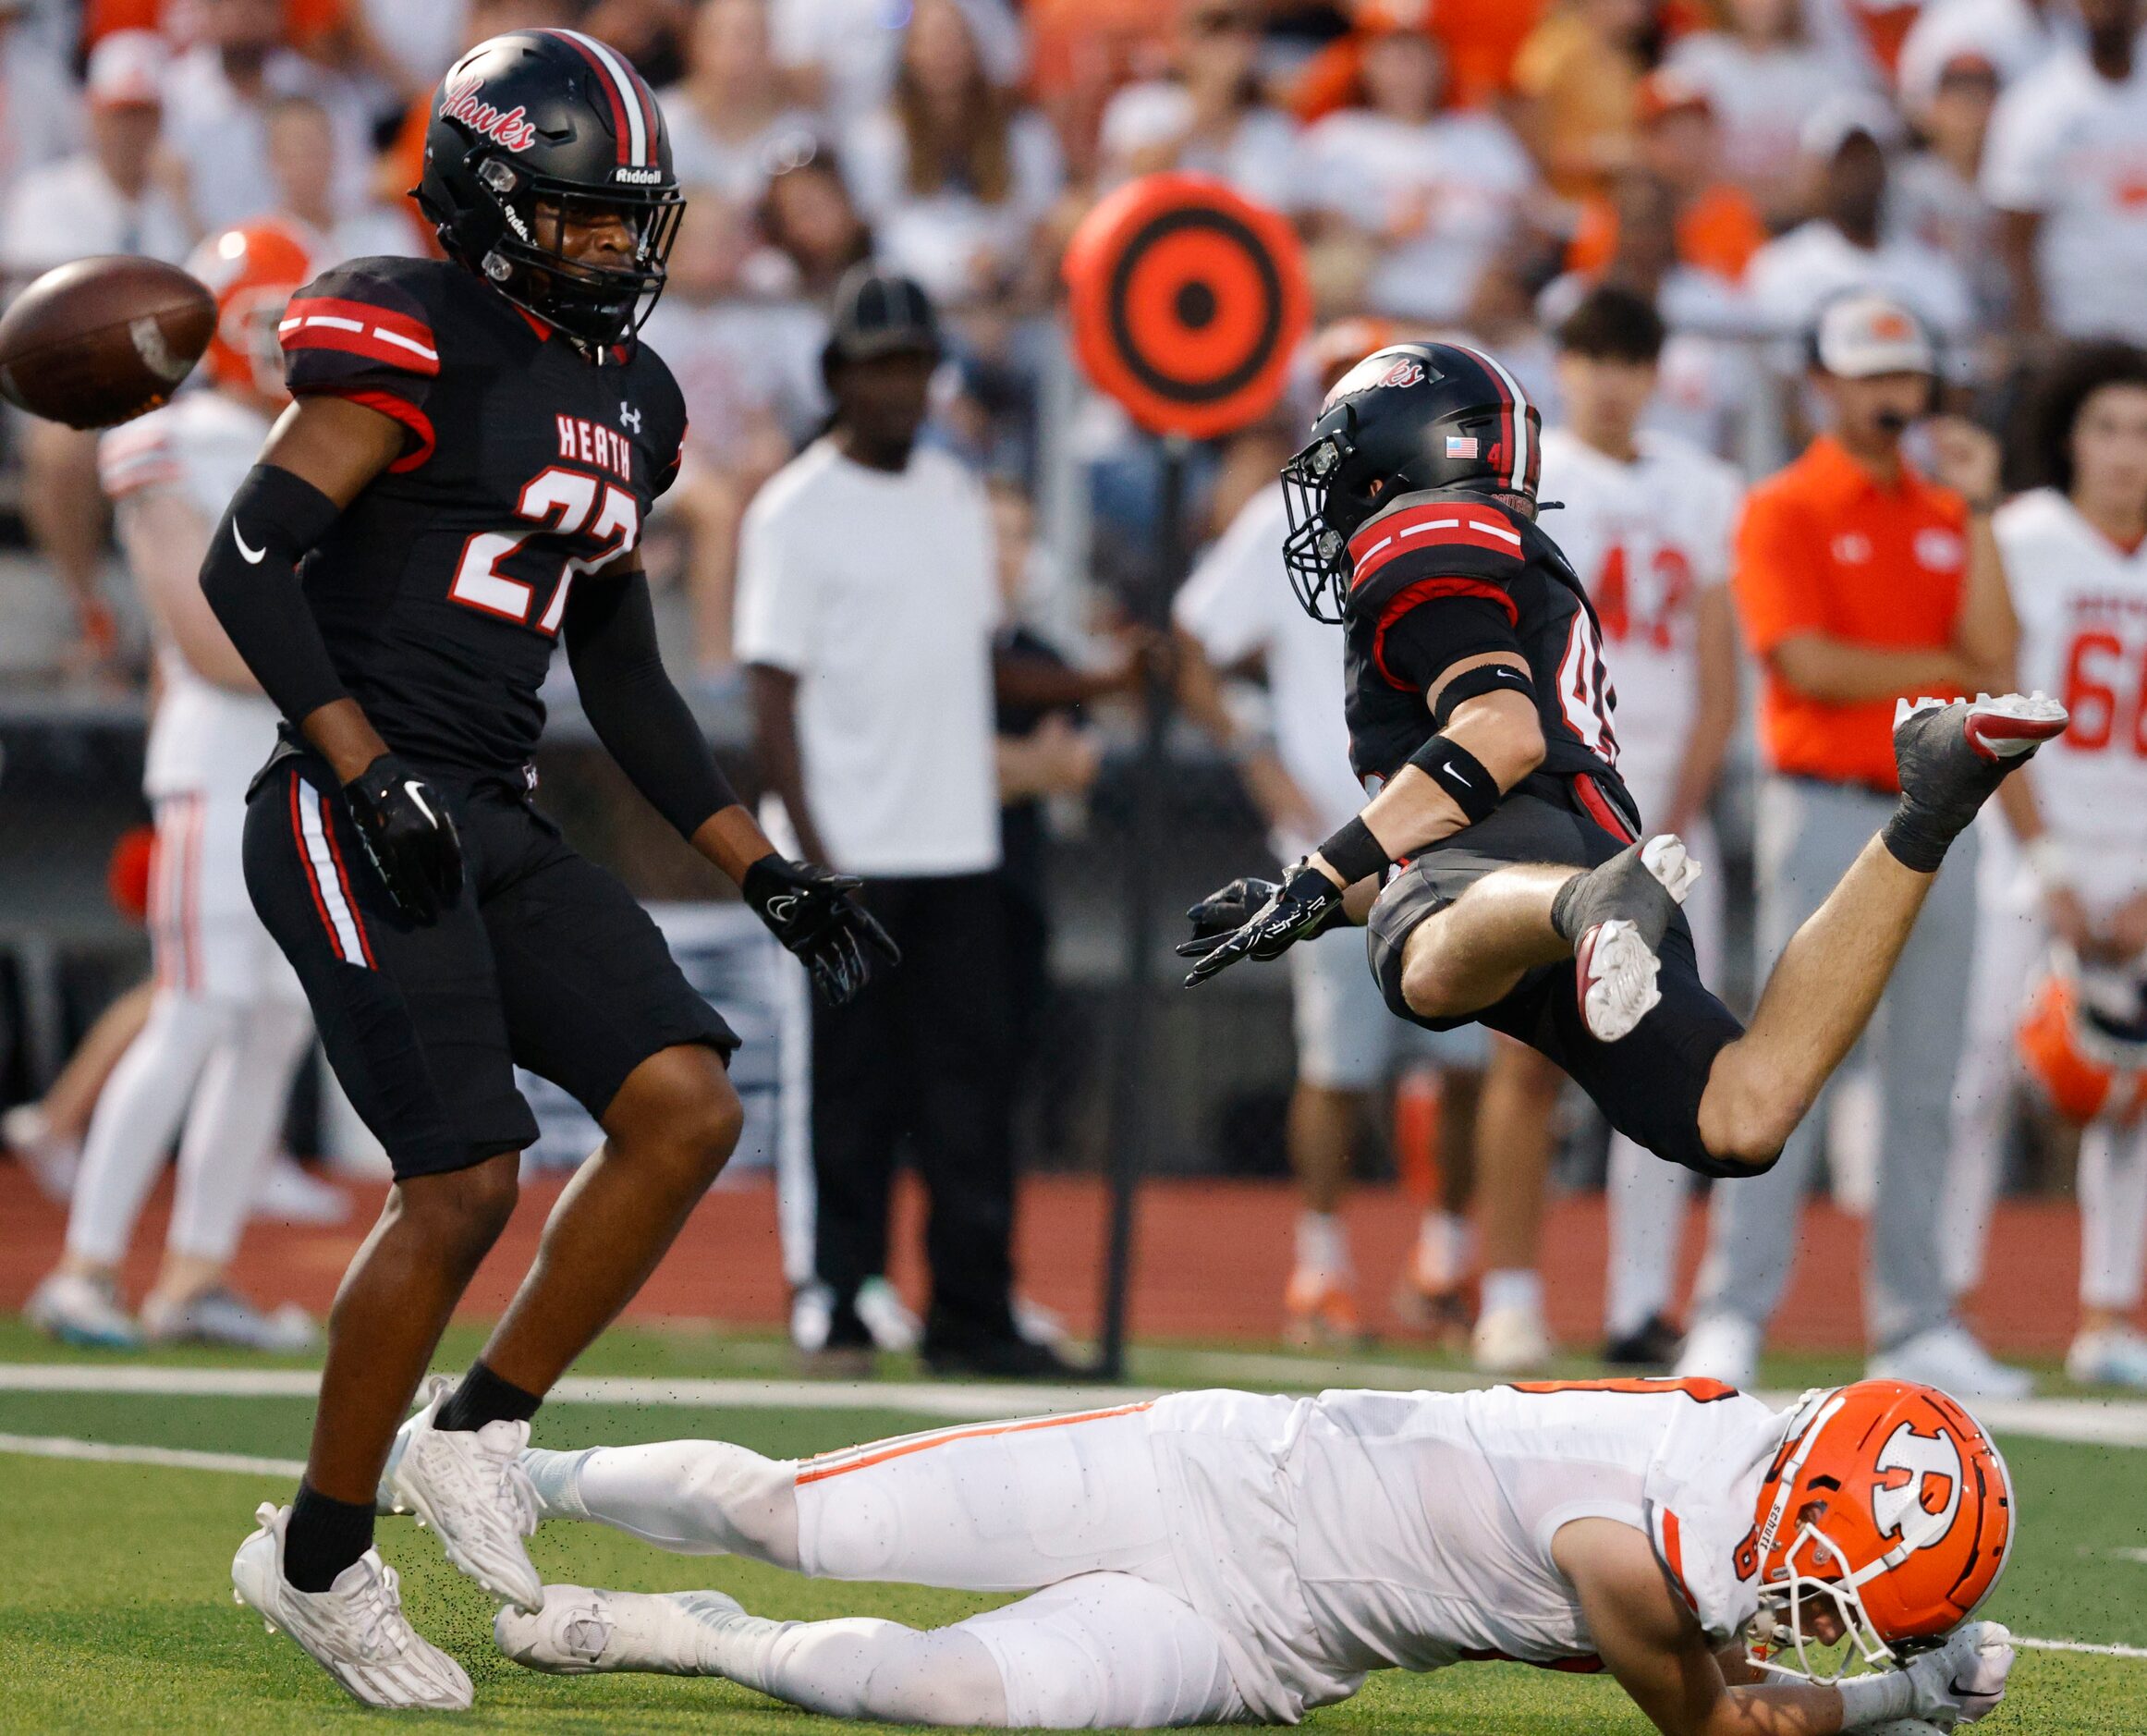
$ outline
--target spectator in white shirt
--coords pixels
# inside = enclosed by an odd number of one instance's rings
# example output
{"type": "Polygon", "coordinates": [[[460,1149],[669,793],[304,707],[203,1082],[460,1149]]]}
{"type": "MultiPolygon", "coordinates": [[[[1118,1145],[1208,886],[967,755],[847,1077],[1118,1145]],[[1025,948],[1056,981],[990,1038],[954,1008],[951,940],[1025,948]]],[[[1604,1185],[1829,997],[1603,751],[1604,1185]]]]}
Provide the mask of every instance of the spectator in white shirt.
{"type": "Polygon", "coordinates": [[[1532,163],[1512,130],[1489,111],[1439,112],[1446,68],[1440,45],[1420,31],[1389,28],[1367,42],[1362,59],[1363,103],[1325,116],[1303,135],[1306,191],[1331,297],[1388,316],[1440,324],[1461,321],[1472,306],[1479,279],[1520,230],[1523,204],[1539,187],[1532,163]]]}
{"type": "MultiPolygon", "coordinates": [[[[1952,261],[1910,238],[1886,235],[1884,226],[1889,175],[1888,149],[1901,140],[1901,122],[1883,98],[1858,92],[1841,96],[1810,117],[1802,138],[1803,156],[1815,183],[1812,218],[1759,250],[1748,267],[1744,287],[1758,314],[1780,336],[1798,340],[1812,325],[1822,306],[1850,287],[1877,290],[1903,301],[1953,346],[1964,344],[1973,329],[1973,305],[1967,284],[1952,261]]],[[[1792,341],[1780,358],[1785,373],[1802,371],[1802,350],[1792,341]]]]}
{"type": "Polygon", "coordinates": [[[921,1351],[938,1372],[1063,1375],[1064,1363],[1017,1330],[1011,1306],[1013,1195],[1009,986],[993,706],[993,642],[999,618],[993,527],[982,485],[949,454],[916,444],[941,343],[930,302],[917,283],[861,266],[839,287],[825,366],[836,408],[830,432],[767,483],[747,512],[741,542],[737,654],[749,667],[761,767],[802,851],[838,869],[872,876],[863,897],[901,947],[903,960],[848,1007],[812,1010],[813,1168],[818,1193],[815,1259],[822,1340],[831,1368],[867,1369],[873,1343],[858,1306],[861,1290],[885,1272],[889,1195],[897,1146],[907,1133],[932,1202],[926,1245],[933,1287],[921,1351]]]}
{"type": "Polygon", "coordinates": [[[1985,330],[2003,328],[2007,319],[2011,289],[1997,238],[1997,217],[1980,186],[1981,166],[1999,86],[1997,70],[1985,56],[1963,49],[1947,61],[1914,117],[1926,144],[1897,165],[1889,190],[1887,227],[1950,258],[1971,288],[1979,326],[1985,330]]]}
{"type": "MultiPolygon", "coordinates": [[[[836,121],[872,113],[886,101],[894,87],[901,46],[900,28],[910,8],[896,0],[771,0],[771,23],[775,58],[796,83],[800,98],[816,105],[826,119],[836,121]]],[[[1028,51],[1023,28],[1006,0],[957,0],[967,20],[991,82],[1004,89],[1019,84],[1027,69],[1028,51]]]]}
{"type": "Polygon", "coordinates": [[[1296,203],[1295,126],[1291,118],[1262,100],[1260,79],[1261,25],[1250,0],[1198,0],[1180,15],[1173,78],[1128,84],[1114,96],[1101,117],[1100,146],[1106,184],[1153,171],[1177,169],[1220,177],[1250,198],[1286,212],[1296,203]]]}
{"type": "Polygon", "coordinates": [[[1927,0],[1904,40],[1897,64],[1897,83],[1903,107],[1912,115],[1921,113],[1933,100],[1947,66],[1961,55],[1977,55],[1993,66],[2002,88],[2032,71],[2062,43],[2079,44],[2083,38],[2069,0],[1927,0]]]}
{"type": "Polygon", "coordinates": [[[658,93],[672,144],[675,173],[690,196],[714,194],[741,206],[759,200],[781,154],[798,140],[811,141],[816,129],[814,115],[792,100],[787,75],[771,55],[767,0],[703,0],[687,41],[687,77],[658,93]]]}
{"type": "Polygon", "coordinates": [[[65,156],[77,148],[82,137],[81,115],[70,66],[72,11],[56,6],[35,6],[31,0],[0,0],[0,187],[8,187],[26,171],[65,156]]]}
{"type": "Polygon", "coordinates": [[[329,112],[312,96],[295,94],[272,99],[265,110],[267,161],[277,193],[274,213],[299,225],[309,238],[309,252],[317,272],[357,257],[414,254],[419,251],[417,230],[404,213],[370,202],[347,212],[338,211],[335,199],[337,172],[336,139],[329,112]]]}
{"type": "Polygon", "coordinates": [[[1840,73],[1804,37],[1799,0],[1727,0],[1726,29],[1691,34],[1677,42],[1665,58],[1665,68],[1689,79],[1705,92],[1720,129],[1724,169],[1747,187],[1769,215],[1779,220],[1796,210],[1801,198],[1797,173],[1798,142],[1805,119],[1842,88],[1840,73]]]}
{"type": "Polygon", "coordinates": [[[165,87],[165,140],[183,165],[191,218],[203,230],[217,230],[244,221],[274,205],[278,193],[268,164],[267,108],[278,96],[307,95],[317,99],[330,116],[337,145],[334,203],[339,212],[360,207],[372,153],[370,120],[353,86],[285,45],[286,20],[280,0],[197,0],[197,42],[174,63],[165,87]]]}
{"type": "MultiPolygon", "coordinates": [[[[191,244],[181,213],[155,184],[152,169],[162,117],[160,86],[166,57],[162,39],[146,31],[120,31],[104,38],[89,60],[87,80],[89,149],[29,171],[15,182],[7,200],[0,247],[7,276],[14,286],[69,260],[98,254],[140,253],[178,263],[191,244]]],[[[46,556],[75,606],[78,642],[65,655],[66,666],[83,673],[108,663],[117,649],[116,618],[96,590],[104,541],[105,507],[96,469],[96,434],[36,419],[22,424],[24,466],[23,512],[35,546],[46,556]]]]}
{"type": "Polygon", "coordinates": [[[1048,290],[1051,263],[1034,246],[1040,226],[1062,192],[1063,166],[1055,136],[1043,116],[1022,107],[1012,91],[994,81],[965,7],[952,0],[917,0],[906,29],[892,98],[858,125],[843,141],[843,162],[860,209],[874,227],[884,262],[917,280],[945,306],[991,305],[1027,291],[1048,290]]]}
{"type": "Polygon", "coordinates": [[[2147,79],[2139,51],[2141,0],[2077,0],[2087,38],[2085,48],[2059,47],[2040,67],[2007,90],[1995,113],[1982,175],[1983,191],[2001,214],[2000,236],[2012,287],[2015,327],[2025,334],[2048,329],[2075,337],[2107,336],[2147,341],[2147,79]]]}

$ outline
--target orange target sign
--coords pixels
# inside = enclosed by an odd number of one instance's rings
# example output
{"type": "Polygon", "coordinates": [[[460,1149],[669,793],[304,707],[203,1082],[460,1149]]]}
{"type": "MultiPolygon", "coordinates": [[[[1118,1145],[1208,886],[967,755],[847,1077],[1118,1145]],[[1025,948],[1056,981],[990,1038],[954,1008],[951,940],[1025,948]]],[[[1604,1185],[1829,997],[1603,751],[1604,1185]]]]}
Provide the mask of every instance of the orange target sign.
{"type": "Polygon", "coordinates": [[[1092,381],[1152,432],[1207,438],[1244,427],[1265,414],[1281,395],[1291,357],[1310,321],[1310,300],[1298,238],[1286,220],[1213,177],[1168,172],[1137,178],[1102,201],[1079,226],[1064,263],[1075,352],[1092,381]]]}

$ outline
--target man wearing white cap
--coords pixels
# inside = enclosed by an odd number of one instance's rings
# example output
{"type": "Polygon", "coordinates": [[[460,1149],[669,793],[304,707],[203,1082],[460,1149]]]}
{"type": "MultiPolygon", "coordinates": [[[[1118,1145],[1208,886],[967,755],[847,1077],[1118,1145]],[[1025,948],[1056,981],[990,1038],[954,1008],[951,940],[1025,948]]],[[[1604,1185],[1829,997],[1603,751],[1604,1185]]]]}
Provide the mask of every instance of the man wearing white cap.
{"type": "MultiPolygon", "coordinates": [[[[1825,307],[1811,344],[1812,382],[1831,426],[1797,460],[1751,491],[1737,537],[1732,586],[1746,639],[1763,673],[1758,728],[1766,774],[1758,810],[1759,947],[1769,963],[1815,909],[1897,797],[1890,733],[1897,700],[1925,694],[2007,689],[2017,633],[1989,521],[1999,484],[1996,443],[1971,423],[1943,417],[1926,424],[1938,479],[1926,479],[1903,456],[1903,435],[1931,410],[1936,356],[1929,334],[1902,302],[1860,291],[1825,307]]],[[[1882,1086],[1885,1113],[1877,1201],[1867,1240],[1866,1313],[1873,1376],[1925,1381],[1960,1396],[2018,1396],[2027,1378],[1993,1362],[1953,1315],[1938,1246],[1951,1083],[1961,1047],[1975,924],[1975,850],[1966,837],[1942,869],[1865,1038],[1882,1086]]],[[[1765,1326],[1781,1295],[1824,1115],[1808,1116],[1771,1171],[1714,1191],[1709,1249],[1679,1372],[1751,1384],[1765,1326]]]]}
{"type": "MultiPolygon", "coordinates": [[[[1755,305],[1775,331],[1791,336],[1810,330],[1823,305],[1851,288],[1878,290],[1902,300],[1929,327],[1949,341],[1966,338],[1973,324],[1973,299],[1958,268],[1944,255],[1909,237],[1885,235],[1884,222],[1889,170],[1888,152],[1903,140],[1903,123],[1885,99],[1861,91],[1846,92],[1810,115],[1799,142],[1813,179],[1812,217],[1758,250],[1751,261],[1744,283],[1755,305]]],[[[1796,360],[1786,356],[1785,369],[1794,369],[1796,360]]]]}
{"type": "MultiPolygon", "coordinates": [[[[177,263],[191,246],[184,217],[150,175],[161,125],[165,44],[153,32],[128,31],[106,35],[91,54],[86,72],[89,149],[27,171],[14,185],[0,223],[0,262],[14,285],[69,260],[98,254],[142,253],[177,263]]],[[[76,610],[81,645],[71,660],[86,665],[103,663],[116,650],[115,618],[95,588],[104,543],[104,510],[97,479],[94,435],[38,420],[26,427],[24,509],[33,537],[68,592],[76,610]]]]}

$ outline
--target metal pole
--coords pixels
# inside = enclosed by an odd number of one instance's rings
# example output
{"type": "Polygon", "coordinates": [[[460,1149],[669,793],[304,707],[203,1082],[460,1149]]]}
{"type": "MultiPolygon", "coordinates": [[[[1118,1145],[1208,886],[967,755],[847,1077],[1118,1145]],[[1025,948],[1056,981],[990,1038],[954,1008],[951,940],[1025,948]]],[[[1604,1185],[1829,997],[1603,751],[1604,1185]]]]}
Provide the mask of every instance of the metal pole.
{"type": "MultiPolygon", "coordinates": [[[[1173,694],[1165,668],[1152,659],[1144,684],[1145,726],[1129,788],[1122,881],[1125,919],[1125,960],[1118,1001],[1108,1163],[1111,1195],[1098,1375],[1108,1380],[1123,1379],[1135,1198],[1140,1178],[1146,1169],[1152,1124],[1152,1045],[1150,1035],[1157,919],[1154,862],[1161,841],[1166,742],[1173,694]]],[[[1143,624],[1167,632],[1171,599],[1183,575],[1185,477],[1189,441],[1173,434],[1161,441],[1162,468],[1155,561],[1137,606],[1143,624]]]]}

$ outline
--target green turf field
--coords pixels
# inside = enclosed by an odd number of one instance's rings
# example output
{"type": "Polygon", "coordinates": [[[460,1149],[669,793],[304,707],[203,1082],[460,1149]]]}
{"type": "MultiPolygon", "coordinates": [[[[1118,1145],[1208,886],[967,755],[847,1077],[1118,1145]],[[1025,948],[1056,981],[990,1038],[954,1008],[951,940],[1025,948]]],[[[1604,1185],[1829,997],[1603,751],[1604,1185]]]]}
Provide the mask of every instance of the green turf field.
{"type": "MultiPolygon", "coordinates": [[[[229,1600],[227,1563],[258,1500],[288,1498],[284,1476],[0,1456],[0,1730],[286,1731],[371,1718],[287,1642],[271,1639],[229,1600]]],[[[2006,1438],[2022,1508],[2018,1557],[1992,1612],[2026,1635],[2147,1646],[2147,1450],[2006,1438]]],[[[384,1521],[380,1540],[418,1623],[463,1659],[478,1687],[474,1727],[564,1731],[713,1730],[794,1734],[834,1728],[724,1683],[645,1678],[544,1679],[504,1662],[490,1645],[488,1602],[444,1564],[433,1541],[403,1521],[384,1521]]],[[[1507,1666],[1473,1666],[1426,1678],[1380,1676],[1356,1701],[1314,1715],[1317,1729],[1511,1736],[1644,1730],[1611,1683],[1507,1666]]],[[[0,1433],[292,1459],[301,1455],[311,1411],[306,1398],[0,1391],[0,1433]]],[[[874,1613],[921,1623],[952,1620],[985,1600],[911,1588],[819,1584],[736,1560],[669,1558],[597,1528],[547,1525],[531,1550],[546,1577],[655,1590],[714,1583],[771,1616],[874,1613]]],[[[903,1408],[898,1379],[873,1408],[795,1408],[778,1388],[747,1409],[581,1403],[549,1406],[538,1420],[537,1441],[555,1446],[712,1434],[779,1455],[810,1452],[946,1420],[903,1408]]],[[[1980,1729],[1995,1732],[2147,1732],[2147,1660],[2040,1652],[2023,1657],[2007,1705],[1980,1729]]],[[[631,1331],[614,1335],[589,1361],[589,1374],[750,1377],[784,1373],[782,1348],[769,1341],[631,1331]]],[[[1144,1356],[1136,1372],[1158,1383],[1316,1386],[1326,1378],[1317,1364],[1181,1351],[1144,1356]]],[[[54,1361],[62,1354],[8,1326],[0,1329],[0,1362],[54,1361]]],[[[213,1367],[231,1360],[195,1354],[153,1360],[213,1367]]],[[[111,1360],[65,1358],[70,1363],[111,1370],[111,1360]]]]}

